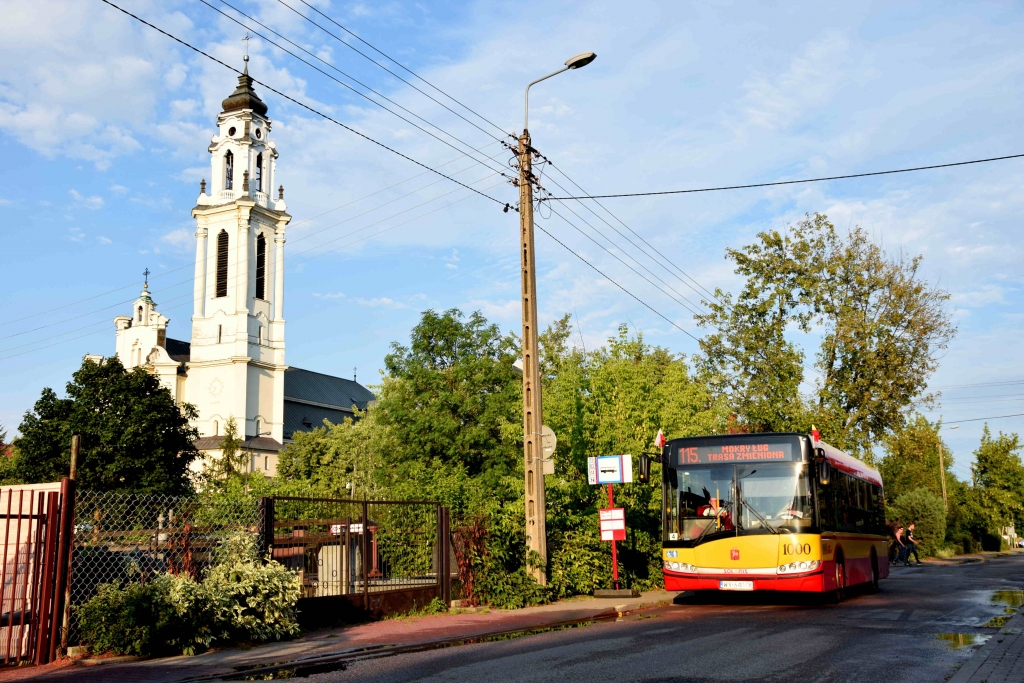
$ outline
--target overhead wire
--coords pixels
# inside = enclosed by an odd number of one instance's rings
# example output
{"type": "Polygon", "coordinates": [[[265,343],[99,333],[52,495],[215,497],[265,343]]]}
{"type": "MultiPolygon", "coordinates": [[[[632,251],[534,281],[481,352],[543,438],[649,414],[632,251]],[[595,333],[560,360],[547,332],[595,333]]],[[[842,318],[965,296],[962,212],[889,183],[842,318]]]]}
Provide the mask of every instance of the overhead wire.
{"type": "MultiPolygon", "coordinates": [[[[307,7],[390,61],[460,106],[498,130],[504,135],[508,135],[507,131],[409,69],[374,46],[305,0],[299,0],[307,7]]],[[[347,47],[359,54],[372,63],[400,80],[476,128],[486,133],[484,129],[469,120],[414,85],[353,46],[348,42],[325,29],[311,19],[283,1],[278,0],[278,2],[330,35],[347,47]]]]}
{"type": "MultiPolygon", "coordinates": [[[[11,320],[0,322],[0,327],[13,324],[68,308],[130,288],[137,287],[137,280],[133,282],[104,292],[11,320]]],[[[416,179],[431,172],[423,171],[403,180],[366,195],[334,207],[314,216],[288,225],[292,229],[310,222],[341,209],[360,202],[416,179]]],[[[176,268],[154,274],[151,278],[155,280],[186,268],[194,267],[194,263],[188,263],[176,268]]],[[[128,299],[126,302],[119,302],[92,312],[80,315],[55,324],[59,324],[133,301],[128,299]]],[[[22,335],[36,330],[54,326],[52,324],[34,328],[20,333],[0,337],[0,340],[22,335]]],[[[461,156],[437,165],[440,169],[464,157],[461,156]]],[[[477,149],[478,152],[497,143],[492,142],[477,149]]],[[[436,181],[420,188],[417,192],[437,183],[436,181]]],[[[307,238],[304,236],[293,239],[293,243],[307,238]]],[[[467,168],[454,173],[457,175],[469,169],[467,168]]],[[[398,199],[410,196],[411,192],[398,199]]],[[[175,283],[172,287],[182,284],[175,283]]]]}
{"type": "MultiPolygon", "coordinates": [[[[326,231],[376,211],[407,198],[437,184],[443,180],[438,179],[403,195],[392,199],[368,210],[299,237],[291,240],[293,245],[313,237],[326,231]]],[[[66,324],[70,321],[97,314],[107,310],[131,303],[135,299],[128,299],[85,313],[52,323],[2,337],[0,340],[8,339],[57,326],[66,324]]],[[[346,203],[306,220],[295,223],[289,227],[293,227],[304,224],[333,212],[337,210],[364,200],[417,178],[428,173],[424,172],[403,181],[346,203]]],[[[153,279],[190,267],[194,267],[194,263],[189,263],[159,274],[153,279]]],[[[193,282],[191,278],[168,285],[165,291],[193,282]]],[[[108,294],[138,285],[134,283],[105,293],[108,294]]],[[[453,175],[458,175],[467,171],[474,166],[467,167],[454,172],[453,175]]],[[[460,159],[454,159],[441,165],[445,166],[460,159]]],[[[490,143],[479,149],[483,149],[497,143],[490,143]]],[[[11,347],[0,351],[1,352],[20,347],[11,347]]],[[[489,158],[496,159],[501,153],[489,158]]],[[[87,329],[88,325],[80,329],[87,329]]],[[[85,301],[97,297],[91,297],[85,301]]]]}
{"type": "Polygon", "coordinates": [[[691,338],[699,343],[699,340],[689,332],[631,292],[622,285],[602,271],[563,242],[556,237],[539,223],[534,220],[534,225],[566,250],[625,293],[652,312],[691,338]]]}
{"type": "Polygon", "coordinates": [[[832,176],[783,181],[690,189],[628,193],[551,197],[550,200],[571,200],[617,198],[669,195],[697,193],[803,184],[827,181],[859,178],[904,173],[962,166],[1014,159],[1024,157],[1024,153],[988,158],[898,169],[832,176]]]}
{"type": "MultiPolygon", "coordinates": [[[[454,205],[473,197],[474,195],[470,194],[466,196],[402,222],[388,227],[343,245],[313,255],[292,265],[299,265],[340,250],[415,221],[454,205]]],[[[101,329],[77,337],[56,342],[18,353],[0,357],[0,362],[55,346],[74,341],[81,338],[94,335],[106,331],[101,329]]],[[[174,306],[164,307],[161,312],[168,312],[186,306],[194,304],[194,297],[192,301],[184,301],[174,306]]],[[[164,304],[179,300],[189,296],[188,293],[165,301],[164,304]]],[[[101,324],[108,325],[109,321],[99,321],[82,329],[101,324]]],[[[313,250],[312,249],[289,256],[285,260],[313,250]]],[[[485,189],[493,189],[504,181],[500,181],[485,189]]],[[[346,235],[350,236],[363,230],[361,229],[346,235]]],[[[376,224],[389,220],[394,216],[377,222],[376,224]]],[[[237,276],[232,276],[229,280],[236,280],[237,276]]],[[[459,192],[458,188],[448,193],[459,192]]],[[[362,228],[371,227],[375,224],[362,228]]],[[[489,177],[496,175],[492,173],[489,177]]]]}
{"type": "MultiPolygon", "coordinates": [[[[471,155],[419,125],[413,122],[372,98],[280,45],[249,26],[219,9],[206,0],[198,0],[203,4],[299,61],[393,115],[442,143],[471,158],[471,155]]],[[[338,68],[242,11],[236,8],[224,0],[219,1],[250,21],[262,27],[323,64],[397,107],[466,147],[473,149],[472,146],[433,123],[427,120],[338,68]]],[[[497,140],[493,135],[487,134],[493,139],[497,140]]],[[[484,162],[478,162],[485,166],[484,162]]]]}
{"type": "MultiPolygon", "coordinates": [[[[354,128],[283,92],[264,82],[250,76],[253,82],[288,101],[326,120],[391,153],[464,187],[507,209],[511,205],[481,191],[470,187],[430,166],[391,147],[354,128]]],[[[102,2],[208,59],[232,71],[241,75],[242,72],[215,57],[117,5],[110,0],[99,0],[102,2]]]]}

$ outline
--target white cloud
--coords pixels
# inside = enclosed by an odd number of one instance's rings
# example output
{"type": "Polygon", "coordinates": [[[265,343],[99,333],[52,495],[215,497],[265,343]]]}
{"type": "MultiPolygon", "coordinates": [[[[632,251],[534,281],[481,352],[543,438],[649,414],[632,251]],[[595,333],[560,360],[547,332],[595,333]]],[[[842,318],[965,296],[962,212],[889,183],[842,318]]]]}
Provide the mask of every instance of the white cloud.
{"type": "Polygon", "coordinates": [[[194,249],[195,245],[194,230],[182,227],[174,230],[163,235],[160,239],[161,242],[169,245],[175,249],[183,251],[194,249]]]}
{"type": "Polygon", "coordinates": [[[314,292],[313,297],[321,299],[328,300],[340,299],[345,298],[345,294],[341,292],[336,292],[318,293],[314,292]]]}
{"type": "Polygon", "coordinates": [[[0,198],[0,206],[4,206],[13,204],[14,202],[11,200],[0,198]]]}
{"type": "Polygon", "coordinates": [[[85,197],[75,189],[70,189],[69,193],[72,198],[76,200],[76,203],[88,209],[97,210],[104,206],[104,201],[102,197],[98,196],[93,196],[85,197]]]}
{"type": "Polygon", "coordinates": [[[97,236],[96,240],[103,244],[111,244],[112,240],[104,236],[97,236]]]}
{"type": "Polygon", "coordinates": [[[125,194],[130,190],[126,187],[118,184],[114,184],[109,188],[111,192],[118,194],[125,194]]]}

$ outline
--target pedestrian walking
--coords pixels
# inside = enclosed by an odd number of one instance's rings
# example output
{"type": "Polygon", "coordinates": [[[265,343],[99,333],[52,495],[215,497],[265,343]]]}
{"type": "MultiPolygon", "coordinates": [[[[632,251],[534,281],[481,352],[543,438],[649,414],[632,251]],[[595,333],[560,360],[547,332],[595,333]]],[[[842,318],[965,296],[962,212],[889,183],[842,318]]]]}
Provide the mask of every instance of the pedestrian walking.
{"type": "Polygon", "coordinates": [[[904,541],[906,549],[904,552],[904,556],[905,566],[910,566],[909,557],[911,552],[913,554],[917,565],[922,565],[918,553],[918,545],[913,535],[915,524],[911,522],[906,529],[904,541]]]}
{"type": "Polygon", "coordinates": [[[900,550],[900,546],[896,538],[896,531],[899,525],[899,520],[895,520],[886,524],[888,539],[888,561],[890,565],[895,564],[895,560],[900,550]]]}
{"type": "Polygon", "coordinates": [[[904,538],[905,529],[902,525],[897,527],[895,535],[896,540],[899,550],[895,560],[895,564],[906,563],[907,547],[904,538]]]}

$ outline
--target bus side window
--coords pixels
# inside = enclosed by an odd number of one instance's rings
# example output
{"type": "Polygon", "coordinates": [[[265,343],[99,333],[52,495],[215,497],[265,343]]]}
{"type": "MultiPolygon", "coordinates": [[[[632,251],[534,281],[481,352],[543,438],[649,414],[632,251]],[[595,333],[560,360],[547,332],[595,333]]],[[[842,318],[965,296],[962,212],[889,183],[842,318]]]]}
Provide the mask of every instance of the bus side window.
{"type": "Polygon", "coordinates": [[[823,486],[816,482],[817,492],[817,503],[819,524],[822,530],[832,531],[836,531],[836,520],[835,516],[836,504],[836,495],[838,487],[836,483],[835,472],[833,472],[832,482],[827,486],[823,486]]]}

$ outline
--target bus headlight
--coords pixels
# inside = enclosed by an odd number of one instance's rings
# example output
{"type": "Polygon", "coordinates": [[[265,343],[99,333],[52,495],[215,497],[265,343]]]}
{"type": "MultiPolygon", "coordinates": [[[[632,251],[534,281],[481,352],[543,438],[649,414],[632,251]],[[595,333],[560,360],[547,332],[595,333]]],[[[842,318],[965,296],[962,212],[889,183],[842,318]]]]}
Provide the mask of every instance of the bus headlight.
{"type": "Polygon", "coordinates": [[[697,573],[697,567],[692,564],[666,561],[664,564],[664,569],[672,571],[690,573],[697,573]]]}
{"type": "Polygon", "coordinates": [[[795,562],[785,565],[780,565],[778,569],[778,573],[792,573],[813,571],[819,568],[821,564],[821,560],[814,560],[810,561],[805,561],[795,562]]]}

